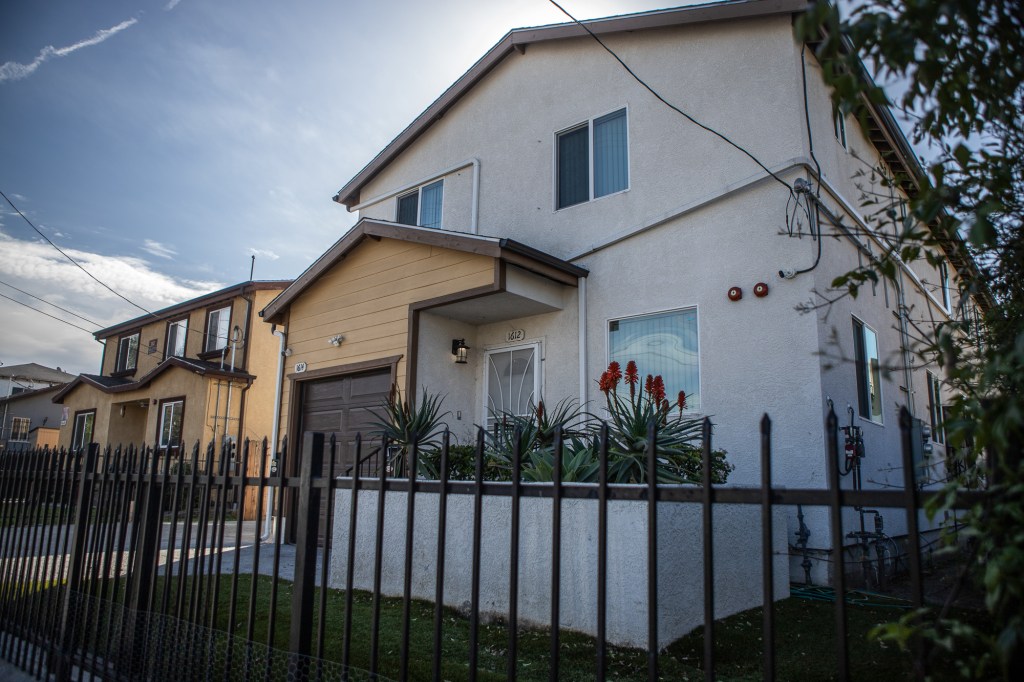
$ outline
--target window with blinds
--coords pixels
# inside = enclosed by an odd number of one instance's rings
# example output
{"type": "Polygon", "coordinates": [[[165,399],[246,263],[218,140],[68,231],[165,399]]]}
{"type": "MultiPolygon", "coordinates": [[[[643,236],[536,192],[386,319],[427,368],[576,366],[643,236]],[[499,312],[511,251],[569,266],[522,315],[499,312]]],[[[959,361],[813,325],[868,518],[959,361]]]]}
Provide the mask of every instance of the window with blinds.
{"type": "Polygon", "coordinates": [[[690,308],[616,320],[609,322],[609,360],[619,362],[623,369],[630,360],[635,361],[642,377],[649,375],[661,375],[665,384],[666,394],[672,401],[681,390],[686,392],[687,409],[700,412],[701,406],[697,309],[690,308]]]}
{"type": "Polygon", "coordinates": [[[622,109],[575,126],[556,135],[556,150],[557,208],[560,209],[626,190],[629,186],[627,115],[626,109],[622,109]]]}

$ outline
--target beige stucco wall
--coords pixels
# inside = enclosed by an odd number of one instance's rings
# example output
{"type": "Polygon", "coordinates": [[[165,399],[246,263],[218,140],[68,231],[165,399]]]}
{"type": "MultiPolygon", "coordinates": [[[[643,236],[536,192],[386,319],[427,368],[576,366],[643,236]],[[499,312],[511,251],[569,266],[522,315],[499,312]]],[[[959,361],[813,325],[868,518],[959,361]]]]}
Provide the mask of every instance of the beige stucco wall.
{"type": "MultiPolygon", "coordinates": [[[[403,389],[408,369],[409,304],[492,284],[495,276],[495,261],[490,257],[388,239],[367,239],[327,272],[291,304],[288,313],[288,346],[293,353],[287,358],[286,374],[292,374],[297,363],[306,363],[307,372],[399,355],[403,356],[397,367],[397,383],[403,389]],[[339,333],[345,337],[340,347],[333,347],[328,340],[339,333]]],[[[286,434],[290,399],[290,384],[286,381],[283,387],[281,414],[281,433],[286,434]]]]}

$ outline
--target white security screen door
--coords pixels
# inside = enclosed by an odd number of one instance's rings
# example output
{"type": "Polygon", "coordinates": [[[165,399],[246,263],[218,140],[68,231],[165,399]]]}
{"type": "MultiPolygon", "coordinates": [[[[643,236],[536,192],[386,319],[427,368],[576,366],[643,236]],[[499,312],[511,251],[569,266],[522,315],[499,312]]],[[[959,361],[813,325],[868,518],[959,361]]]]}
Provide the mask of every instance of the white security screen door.
{"type": "Polygon", "coordinates": [[[528,414],[532,406],[536,405],[540,391],[539,344],[527,345],[490,351],[486,352],[485,405],[488,428],[505,413],[521,416],[528,414]]]}

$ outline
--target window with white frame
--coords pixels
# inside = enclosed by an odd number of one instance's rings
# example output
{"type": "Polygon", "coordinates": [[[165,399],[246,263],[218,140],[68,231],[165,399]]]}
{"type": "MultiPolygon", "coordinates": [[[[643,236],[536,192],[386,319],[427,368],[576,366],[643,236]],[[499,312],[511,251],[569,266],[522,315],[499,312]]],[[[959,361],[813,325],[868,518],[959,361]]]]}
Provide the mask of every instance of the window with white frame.
{"type": "Polygon", "coordinates": [[[699,411],[701,407],[697,311],[695,307],[679,310],[613,320],[609,321],[609,361],[617,361],[624,368],[630,360],[635,361],[641,375],[661,375],[665,384],[666,394],[671,401],[681,391],[685,391],[687,409],[699,411]]]}
{"type": "Polygon", "coordinates": [[[629,178],[627,116],[626,108],[580,124],[556,134],[556,208],[561,209],[628,189],[629,178]]]}
{"type": "Polygon", "coordinates": [[[212,310],[208,314],[206,334],[204,349],[206,352],[221,350],[227,346],[231,321],[231,307],[227,306],[216,310],[212,310]]]}
{"type": "Polygon", "coordinates": [[[136,369],[139,349],[140,333],[137,332],[120,338],[118,342],[118,349],[115,367],[115,372],[122,372],[131,371],[136,369]]]}
{"type": "Polygon", "coordinates": [[[93,431],[95,416],[95,410],[80,412],[75,414],[72,436],[72,449],[77,450],[91,444],[93,437],[93,431]]]}
{"type": "Polygon", "coordinates": [[[183,411],[184,400],[180,399],[166,401],[161,403],[160,412],[160,421],[158,437],[158,448],[180,448],[181,442],[183,411]]]}
{"type": "Polygon", "coordinates": [[[833,120],[835,137],[844,149],[848,149],[847,132],[846,133],[845,117],[842,111],[837,108],[834,108],[833,113],[833,120]]]}
{"type": "Polygon", "coordinates": [[[165,358],[174,357],[184,357],[185,353],[187,332],[188,318],[184,318],[179,320],[171,322],[168,326],[167,335],[167,342],[165,354],[165,358]]]}
{"type": "Polygon", "coordinates": [[[540,356],[539,343],[485,351],[485,407],[488,428],[492,426],[505,414],[525,416],[535,407],[541,393],[540,356]]]}
{"type": "Polygon", "coordinates": [[[948,269],[948,266],[945,260],[939,262],[938,271],[940,283],[942,303],[947,313],[951,311],[950,281],[948,269]]]}
{"type": "Polygon", "coordinates": [[[13,442],[27,442],[29,438],[30,425],[31,421],[30,418],[20,417],[13,417],[12,421],[11,434],[10,440],[13,442]]]}
{"type": "Polygon", "coordinates": [[[926,372],[928,387],[928,398],[931,433],[931,441],[938,443],[944,443],[944,430],[943,426],[944,416],[944,408],[942,404],[941,383],[938,378],[930,372],[926,372]]]}
{"type": "Polygon", "coordinates": [[[861,417],[882,424],[881,370],[876,332],[856,318],[853,318],[854,339],[858,393],[859,413],[861,417]]]}
{"type": "Polygon", "coordinates": [[[442,225],[443,179],[422,186],[397,197],[396,222],[403,224],[440,229],[442,225]]]}

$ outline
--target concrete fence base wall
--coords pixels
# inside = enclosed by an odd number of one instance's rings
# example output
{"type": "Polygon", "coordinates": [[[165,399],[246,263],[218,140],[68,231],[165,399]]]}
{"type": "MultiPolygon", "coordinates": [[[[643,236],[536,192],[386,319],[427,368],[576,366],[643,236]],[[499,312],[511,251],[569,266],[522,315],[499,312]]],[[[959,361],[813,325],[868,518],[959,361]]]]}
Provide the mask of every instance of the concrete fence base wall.
{"type": "MultiPolygon", "coordinates": [[[[658,625],[660,646],[664,646],[703,624],[702,510],[699,504],[663,502],[658,507],[658,625]]],[[[646,501],[611,500],[608,507],[607,641],[620,646],[645,647],[647,643],[648,526],[646,501]]],[[[762,604],[761,508],[749,505],[714,505],[715,617],[719,618],[762,604]]],[[[596,629],[597,593],[598,501],[563,498],[561,532],[560,627],[595,635],[596,629]]],[[[551,498],[523,497],[521,501],[518,611],[521,625],[547,627],[550,623],[552,504],[551,498]]],[[[511,498],[487,495],[483,501],[481,545],[480,613],[488,617],[506,618],[509,604],[511,498]]],[[[473,496],[449,494],[444,585],[444,604],[468,612],[471,600],[473,496]]],[[[433,601],[435,594],[439,494],[416,493],[411,591],[413,597],[433,601]]],[[[382,594],[399,597],[403,594],[408,492],[390,492],[386,494],[382,565],[382,594]]],[[[359,491],[354,574],[354,588],[372,591],[378,491],[359,491]]],[[[332,587],[345,588],[351,490],[336,491],[330,582],[332,587]]],[[[789,597],[786,525],[782,510],[774,512],[774,599],[789,597]]]]}

